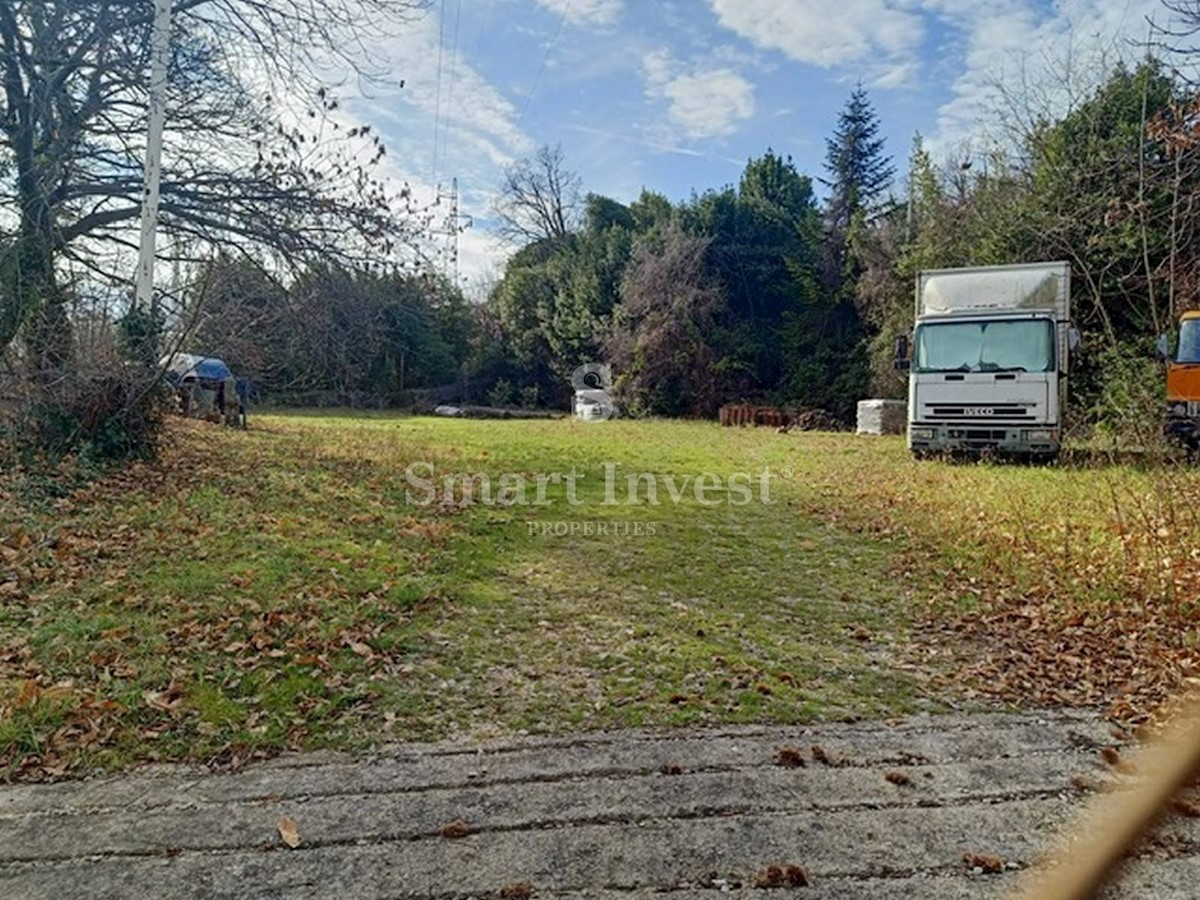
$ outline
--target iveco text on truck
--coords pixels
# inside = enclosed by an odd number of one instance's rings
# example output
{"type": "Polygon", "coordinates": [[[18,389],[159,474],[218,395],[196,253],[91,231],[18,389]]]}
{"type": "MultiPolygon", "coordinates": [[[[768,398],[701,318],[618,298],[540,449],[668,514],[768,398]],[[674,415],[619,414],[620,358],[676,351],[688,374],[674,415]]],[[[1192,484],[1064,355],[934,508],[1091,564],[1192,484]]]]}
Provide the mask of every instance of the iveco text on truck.
{"type": "Polygon", "coordinates": [[[910,360],[907,338],[897,342],[897,367],[909,369],[908,445],[917,457],[942,453],[995,454],[1052,459],[1060,450],[1069,358],[1075,338],[1069,322],[1070,270],[1068,262],[923,271],[918,275],[916,287],[916,319],[910,360]]]}

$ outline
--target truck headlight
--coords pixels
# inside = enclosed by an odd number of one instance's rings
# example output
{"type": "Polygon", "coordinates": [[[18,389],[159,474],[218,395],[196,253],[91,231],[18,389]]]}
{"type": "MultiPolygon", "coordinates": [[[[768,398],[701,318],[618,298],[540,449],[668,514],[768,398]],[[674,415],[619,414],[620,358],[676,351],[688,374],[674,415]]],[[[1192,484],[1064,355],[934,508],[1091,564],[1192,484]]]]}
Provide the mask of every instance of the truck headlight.
{"type": "Polygon", "coordinates": [[[1052,443],[1056,438],[1056,433],[1052,430],[1042,429],[1030,430],[1025,432],[1025,439],[1031,443],[1052,443]]]}
{"type": "Polygon", "coordinates": [[[934,440],[934,430],[929,428],[912,428],[909,433],[911,438],[915,440],[934,440]]]}
{"type": "Polygon", "coordinates": [[[1188,415],[1188,404],[1185,402],[1173,402],[1168,405],[1168,411],[1170,415],[1182,417],[1188,415]]]}

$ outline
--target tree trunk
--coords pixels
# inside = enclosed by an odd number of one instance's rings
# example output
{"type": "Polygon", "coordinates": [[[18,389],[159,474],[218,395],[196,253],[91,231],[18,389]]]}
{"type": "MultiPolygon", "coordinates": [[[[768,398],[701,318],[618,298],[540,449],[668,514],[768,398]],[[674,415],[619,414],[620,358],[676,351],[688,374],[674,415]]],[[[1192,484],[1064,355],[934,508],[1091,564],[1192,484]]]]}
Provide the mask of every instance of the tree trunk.
{"type": "Polygon", "coordinates": [[[26,207],[23,213],[20,233],[4,278],[3,315],[0,320],[0,346],[5,346],[23,329],[31,374],[40,382],[46,383],[56,380],[71,360],[72,343],[71,326],[62,295],[55,278],[50,209],[36,197],[26,207]]]}

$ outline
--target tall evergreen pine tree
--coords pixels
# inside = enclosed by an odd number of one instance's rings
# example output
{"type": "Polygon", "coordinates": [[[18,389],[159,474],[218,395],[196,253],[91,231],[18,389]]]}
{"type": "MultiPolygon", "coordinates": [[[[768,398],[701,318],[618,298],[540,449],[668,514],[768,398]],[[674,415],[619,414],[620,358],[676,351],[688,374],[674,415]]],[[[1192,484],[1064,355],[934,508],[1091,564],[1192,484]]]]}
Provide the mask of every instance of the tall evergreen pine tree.
{"type": "Polygon", "coordinates": [[[878,210],[881,199],[893,180],[895,168],[884,150],[884,139],[879,136],[880,122],[861,83],[851,95],[841,113],[833,136],[827,140],[826,169],[828,177],[820,180],[830,191],[826,214],[827,239],[826,274],[829,288],[839,297],[853,288],[857,267],[849,255],[849,235],[854,222],[868,219],[878,210]]]}

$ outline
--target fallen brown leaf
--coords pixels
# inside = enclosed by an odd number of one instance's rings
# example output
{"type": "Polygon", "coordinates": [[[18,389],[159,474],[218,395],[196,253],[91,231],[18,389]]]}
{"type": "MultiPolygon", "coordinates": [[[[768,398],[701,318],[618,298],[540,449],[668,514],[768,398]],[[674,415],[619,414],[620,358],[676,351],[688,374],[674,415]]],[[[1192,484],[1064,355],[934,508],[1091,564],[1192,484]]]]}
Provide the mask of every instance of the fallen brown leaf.
{"type": "Polygon", "coordinates": [[[1083,793],[1089,793],[1099,790],[1099,785],[1086,776],[1079,774],[1071,776],[1070,782],[1075,789],[1083,793]]]}
{"type": "Polygon", "coordinates": [[[1191,818],[1200,818],[1200,803],[1193,799],[1180,797],[1174,800],[1173,805],[1174,810],[1181,815],[1191,818]]]}
{"type": "Polygon", "coordinates": [[[964,853],[961,859],[968,868],[979,869],[986,873],[995,874],[1003,871],[1006,862],[1003,858],[993,855],[964,853]]]}
{"type": "Polygon", "coordinates": [[[902,771],[897,770],[893,770],[885,773],[885,780],[895,785],[899,786],[908,787],[913,786],[914,782],[910,775],[902,771]]]}
{"type": "Polygon", "coordinates": [[[296,822],[290,817],[285,816],[280,818],[277,826],[281,838],[287,846],[294,849],[300,846],[301,841],[296,822]]]}
{"type": "Polygon", "coordinates": [[[500,900],[526,900],[533,895],[533,886],[528,882],[520,882],[507,885],[499,891],[500,900]]]}
{"type": "Polygon", "coordinates": [[[771,866],[757,874],[753,880],[753,887],[761,889],[768,889],[784,887],[804,887],[810,884],[808,872],[804,867],[796,865],[781,866],[771,866]]]}
{"type": "Polygon", "coordinates": [[[1116,771],[1122,774],[1130,775],[1136,773],[1136,767],[1130,762],[1122,757],[1119,751],[1114,747],[1105,747],[1101,749],[1101,754],[1106,763],[1116,771]]]}
{"type": "Polygon", "coordinates": [[[457,819],[441,827],[439,831],[441,836],[450,839],[459,839],[468,836],[471,832],[471,825],[462,819],[457,819]]]}
{"type": "Polygon", "coordinates": [[[827,766],[834,766],[838,765],[832,759],[824,748],[820,745],[812,745],[810,751],[814,760],[815,761],[827,766]]]}
{"type": "Polygon", "coordinates": [[[775,760],[776,765],[788,768],[800,768],[806,766],[806,761],[804,757],[803,752],[800,748],[792,746],[785,746],[777,749],[775,760]]]}

